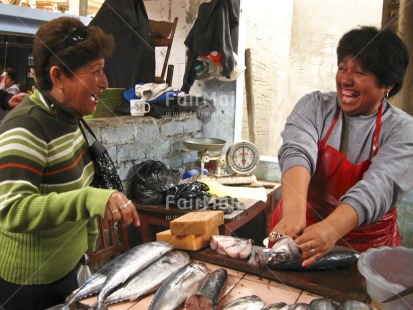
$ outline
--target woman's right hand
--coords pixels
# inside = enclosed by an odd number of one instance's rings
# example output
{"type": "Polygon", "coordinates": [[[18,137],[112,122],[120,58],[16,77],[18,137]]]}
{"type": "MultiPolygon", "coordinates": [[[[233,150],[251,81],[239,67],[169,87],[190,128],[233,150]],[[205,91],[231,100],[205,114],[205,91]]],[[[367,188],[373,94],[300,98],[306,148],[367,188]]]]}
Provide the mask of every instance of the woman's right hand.
{"type": "Polygon", "coordinates": [[[290,219],[286,216],[283,216],[283,217],[273,228],[269,235],[269,242],[273,242],[277,239],[275,235],[285,235],[289,236],[294,239],[298,237],[302,232],[306,226],[306,222],[304,217],[301,221],[297,217],[290,219]]]}
{"type": "Polygon", "coordinates": [[[140,226],[140,221],[138,213],[132,201],[127,198],[123,193],[119,192],[114,192],[111,196],[108,201],[105,210],[105,220],[109,221],[118,222],[124,227],[125,227],[132,223],[136,226],[140,226]]]}

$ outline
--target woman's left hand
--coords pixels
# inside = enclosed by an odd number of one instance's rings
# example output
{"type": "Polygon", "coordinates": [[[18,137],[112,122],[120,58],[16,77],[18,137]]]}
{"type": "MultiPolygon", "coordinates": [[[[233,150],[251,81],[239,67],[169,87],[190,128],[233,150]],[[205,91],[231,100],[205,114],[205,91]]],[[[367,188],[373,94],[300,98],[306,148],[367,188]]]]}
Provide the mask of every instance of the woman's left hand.
{"type": "Polygon", "coordinates": [[[327,254],[333,247],[339,238],[332,227],[328,227],[325,221],[322,221],[305,228],[303,232],[299,237],[294,240],[299,247],[300,247],[302,251],[302,255],[301,257],[305,259],[302,265],[304,267],[308,266],[312,264],[318,259],[327,254]]]}
{"type": "Polygon", "coordinates": [[[323,256],[327,254],[331,250],[338,240],[355,228],[358,223],[358,217],[356,212],[350,205],[343,203],[338,206],[330,215],[323,220],[305,228],[300,236],[294,240],[301,249],[303,253],[301,257],[306,260],[302,263],[303,267],[310,265],[323,256]]]}

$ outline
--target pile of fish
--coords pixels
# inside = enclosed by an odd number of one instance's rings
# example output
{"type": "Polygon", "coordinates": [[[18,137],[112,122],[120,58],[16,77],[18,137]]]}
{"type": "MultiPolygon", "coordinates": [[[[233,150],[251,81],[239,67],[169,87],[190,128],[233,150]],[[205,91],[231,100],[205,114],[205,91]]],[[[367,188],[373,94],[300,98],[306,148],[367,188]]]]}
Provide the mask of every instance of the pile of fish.
{"type": "Polygon", "coordinates": [[[110,261],[92,275],[85,284],[80,287],[69,299],[66,304],[53,307],[48,309],[61,310],[67,310],[77,307],[76,302],[82,299],[97,294],[97,303],[90,308],[99,310],[106,309],[108,305],[124,301],[132,301],[142,296],[155,292],[149,310],[172,310],[185,303],[186,309],[191,310],[203,309],[208,310],[214,310],[225,287],[228,275],[226,269],[219,269],[210,273],[206,265],[200,262],[190,263],[189,255],[185,252],[172,250],[172,246],[164,242],[155,241],[137,246],[125,253],[110,261]]]}
{"type": "Polygon", "coordinates": [[[373,310],[373,308],[366,304],[358,301],[353,300],[349,300],[342,303],[341,304],[326,298],[314,299],[309,304],[305,303],[297,303],[289,305],[283,302],[280,302],[269,305],[265,305],[264,301],[259,297],[255,295],[245,296],[234,300],[225,306],[222,310],[373,310]]]}
{"type": "Polygon", "coordinates": [[[253,239],[244,239],[231,236],[221,235],[213,235],[210,239],[210,245],[211,249],[216,251],[218,253],[223,255],[227,255],[233,258],[238,258],[245,259],[249,257],[251,253],[253,244],[253,239]]]}
{"type": "Polygon", "coordinates": [[[276,240],[272,248],[253,247],[249,262],[249,263],[258,265],[262,268],[268,268],[278,270],[305,271],[316,270],[327,270],[351,266],[357,263],[359,256],[358,252],[346,247],[340,246],[334,246],[330,252],[309,266],[305,267],[301,266],[304,259],[301,258],[301,250],[291,238],[287,236],[282,236],[276,240]]]}
{"type": "MultiPolygon", "coordinates": [[[[223,268],[210,273],[206,265],[201,262],[190,263],[189,255],[182,251],[175,251],[169,243],[159,241],[155,241],[136,246],[125,253],[110,261],[96,272],[70,297],[66,304],[53,307],[53,309],[68,310],[78,301],[92,295],[97,295],[97,300],[93,308],[98,310],[107,309],[108,305],[124,301],[132,301],[142,296],[155,292],[149,310],[172,310],[184,303],[187,310],[213,310],[217,305],[226,285],[228,276],[227,271],[223,268]]],[[[252,246],[252,239],[243,239],[229,236],[213,235],[210,240],[211,248],[221,254],[243,259],[250,257],[250,262],[264,268],[287,270],[315,270],[336,268],[351,265],[357,262],[358,253],[346,248],[338,247],[309,267],[302,267],[301,251],[291,238],[283,236],[277,240],[271,249],[252,246]]],[[[324,308],[297,304],[293,305],[279,304],[267,306],[256,296],[250,296],[229,303],[224,309],[336,309],[331,304],[324,308]]],[[[342,309],[371,309],[358,306],[354,308],[356,301],[349,301],[350,306],[341,305],[342,309]]],[[[321,299],[318,303],[328,302],[321,299]]]]}
{"type": "Polygon", "coordinates": [[[106,309],[108,304],[116,303],[127,300],[134,300],[139,297],[156,291],[167,278],[189,263],[190,259],[188,254],[182,251],[172,251],[172,247],[169,243],[157,241],[139,245],[131,249],[127,252],[110,261],[92,275],[75,293],[65,304],[52,308],[64,310],[70,309],[75,302],[92,295],[98,295],[96,304],[92,307],[95,309],[106,309]]]}

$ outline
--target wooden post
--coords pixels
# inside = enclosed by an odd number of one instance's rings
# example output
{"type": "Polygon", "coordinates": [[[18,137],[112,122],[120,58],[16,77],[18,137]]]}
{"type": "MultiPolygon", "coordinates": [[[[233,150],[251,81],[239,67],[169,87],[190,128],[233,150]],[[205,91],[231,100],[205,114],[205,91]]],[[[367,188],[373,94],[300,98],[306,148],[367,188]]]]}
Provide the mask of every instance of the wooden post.
{"type": "Polygon", "coordinates": [[[246,48],[245,55],[245,61],[246,65],[245,76],[246,93],[247,113],[248,121],[249,137],[251,143],[256,143],[255,118],[255,109],[253,89],[252,67],[251,60],[251,50],[246,48]]]}

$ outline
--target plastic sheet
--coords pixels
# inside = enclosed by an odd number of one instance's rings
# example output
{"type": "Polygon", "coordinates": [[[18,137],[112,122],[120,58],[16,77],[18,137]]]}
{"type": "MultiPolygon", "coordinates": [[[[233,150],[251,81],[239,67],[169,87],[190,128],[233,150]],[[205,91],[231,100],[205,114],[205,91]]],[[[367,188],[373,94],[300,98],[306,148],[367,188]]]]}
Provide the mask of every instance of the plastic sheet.
{"type": "Polygon", "coordinates": [[[263,187],[252,188],[239,186],[227,186],[223,185],[216,181],[210,180],[205,180],[204,183],[208,185],[210,194],[217,196],[218,198],[228,196],[235,198],[242,199],[240,198],[259,200],[266,202],[267,200],[267,194],[265,188],[263,187]]]}

